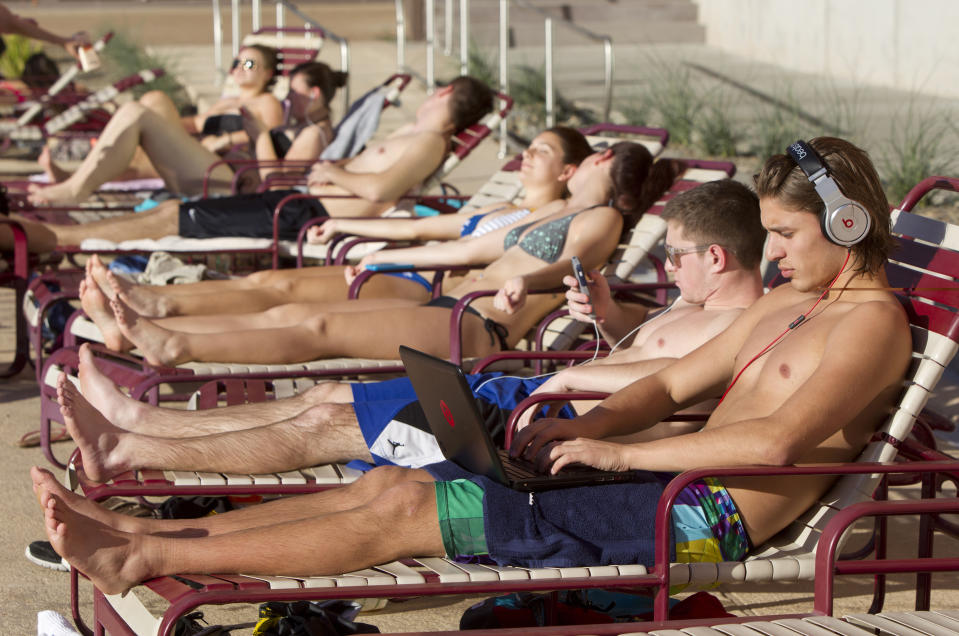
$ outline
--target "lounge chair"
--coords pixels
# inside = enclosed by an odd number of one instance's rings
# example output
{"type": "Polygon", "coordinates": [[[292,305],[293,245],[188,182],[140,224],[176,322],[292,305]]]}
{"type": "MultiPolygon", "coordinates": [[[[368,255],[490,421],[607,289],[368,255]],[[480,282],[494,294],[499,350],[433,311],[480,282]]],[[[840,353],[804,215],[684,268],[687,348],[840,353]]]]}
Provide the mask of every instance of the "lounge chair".
{"type": "MultiPolygon", "coordinates": [[[[959,347],[958,283],[954,273],[959,270],[959,228],[897,210],[892,218],[901,246],[886,269],[895,285],[904,288],[901,299],[910,319],[913,337],[913,362],[897,406],[854,464],[704,469],[684,472],[670,483],[660,501],[656,523],[656,565],[650,569],[640,565],[531,569],[494,567],[433,558],[399,562],[337,576],[311,577],[180,576],[155,579],[143,584],[172,603],[162,619],[153,618],[136,599],[136,590],[124,598],[95,593],[95,620],[113,633],[168,633],[176,617],[202,604],[281,600],[344,598],[397,598],[436,594],[491,594],[512,591],[575,589],[591,587],[618,588],[650,587],[656,589],[654,621],[665,620],[670,585],[706,586],[722,582],[761,582],[806,580],[829,581],[834,574],[883,571],[959,569],[959,559],[924,560],[920,563],[835,563],[835,556],[843,544],[839,531],[853,518],[874,511],[869,500],[885,473],[957,472],[958,462],[894,464],[896,440],[905,439],[939,378],[959,347]],[[685,484],[703,476],[836,474],[842,476],[817,505],[743,561],[728,563],[669,564],[669,518],[672,501],[685,484]],[[139,622],[130,630],[134,614],[139,622]]],[[[937,501],[880,503],[882,514],[927,509],[939,512],[959,510],[955,498],[937,501]]],[[[630,631],[615,625],[587,629],[588,633],[621,633],[630,631]]],[[[583,633],[584,626],[554,629],[543,633],[583,633]]],[[[817,608],[832,607],[817,596],[817,608]]],[[[820,594],[824,598],[832,592],[828,583],[820,594]]],[[[672,628],[670,623],[656,623],[653,627],[672,628]]]]}

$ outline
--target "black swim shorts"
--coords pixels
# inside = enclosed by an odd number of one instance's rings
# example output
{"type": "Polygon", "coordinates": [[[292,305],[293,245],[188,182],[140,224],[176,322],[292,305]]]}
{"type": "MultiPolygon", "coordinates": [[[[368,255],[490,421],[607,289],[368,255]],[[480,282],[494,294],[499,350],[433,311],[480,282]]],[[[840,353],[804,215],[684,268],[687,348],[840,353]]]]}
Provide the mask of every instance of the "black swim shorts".
{"type": "MultiPolygon", "coordinates": [[[[193,238],[240,237],[261,238],[272,238],[274,210],[281,199],[298,192],[293,190],[272,191],[198,200],[181,203],[179,213],[179,234],[184,237],[193,238]]],[[[322,203],[315,198],[304,198],[291,201],[285,205],[280,216],[279,235],[280,240],[296,240],[300,228],[310,219],[329,216],[322,203]]]]}

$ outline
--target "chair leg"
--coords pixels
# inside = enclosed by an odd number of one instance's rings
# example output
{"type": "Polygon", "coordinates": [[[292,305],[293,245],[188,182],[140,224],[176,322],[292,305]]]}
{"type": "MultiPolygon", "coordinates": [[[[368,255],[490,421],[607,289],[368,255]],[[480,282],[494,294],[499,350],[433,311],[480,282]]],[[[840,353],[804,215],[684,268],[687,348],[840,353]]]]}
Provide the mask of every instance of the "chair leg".
{"type": "Polygon", "coordinates": [[[17,281],[15,288],[16,292],[14,310],[15,338],[15,356],[11,363],[0,371],[0,378],[8,378],[17,375],[26,365],[29,360],[29,343],[26,320],[21,310],[26,291],[26,281],[17,281]]]}

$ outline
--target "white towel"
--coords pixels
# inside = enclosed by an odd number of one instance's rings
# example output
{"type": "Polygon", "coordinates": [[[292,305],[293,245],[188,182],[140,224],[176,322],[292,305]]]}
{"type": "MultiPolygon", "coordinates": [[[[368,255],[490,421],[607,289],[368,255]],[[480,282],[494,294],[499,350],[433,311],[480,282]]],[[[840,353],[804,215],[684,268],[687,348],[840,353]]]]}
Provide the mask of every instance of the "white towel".
{"type": "Polygon", "coordinates": [[[80,636],[79,632],[75,630],[69,620],[57,612],[50,610],[39,611],[37,617],[37,636],[80,636]]]}

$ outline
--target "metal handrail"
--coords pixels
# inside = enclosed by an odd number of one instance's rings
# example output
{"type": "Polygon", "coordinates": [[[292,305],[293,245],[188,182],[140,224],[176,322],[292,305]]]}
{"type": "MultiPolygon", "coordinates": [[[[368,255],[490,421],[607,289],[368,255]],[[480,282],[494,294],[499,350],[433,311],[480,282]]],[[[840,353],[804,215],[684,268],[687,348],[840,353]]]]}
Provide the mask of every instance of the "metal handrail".
{"type": "MultiPolygon", "coordinates": [[[[327,38],[337,43],[340,50],[340,68],[345,72],[349,73],[350,59],[349,45],[346,39],[330,31],[301,11],[294,3],[287,0],[267,0],[275,5],[276,13],[276,25],[279,29],[285,26],[285,12],[288,11],[308,25],[322,30],[327,38]]],[[[222,53],[223,35],[223,24],[220,0],[212,0],[213,14],[214,66],[221,71],[220,79],[222,82],[224,65],[222,53]]],[[[233,57],[237,55],[241,41],[240,8],[241,0],[231,0],[231,26],[232,34],[231,43],[233,57]]],[[[251,32],[260,29],[261,0],[251,0],[251,32]]],[[[348,109],[350,102],[349,84],[343,87],[344,109],[348,109]]]]}
{"type": "MultiPolygon", "coordinates": [[[[545,88],[546,101],[545,105],[547,126],[555,125],[555,91],[553,58],[554,40],[554,16],[525,0],[499,0],[499,91],[508,92],[509,81],[508,44],[510,3],[533,11],[543,17],[545,35],[544,54],[545,88]]],[[[602,43],[604,51],[604,95],[603,120],[608,120],[611,110],[613,91],[614,57],[611,37],[598,34],[566,20],[560,20],[561,25],[593,41],[602,43]]],[[[426,11],[426,30],[427,64],[425,81],[430,92],[434,89],[435,26],[434,22],[435,0],[424,0],[426,11]]],[[[460,33],[459,52],[461,74],[468,73],[469,0],[459,0],[460,33]]],[[[403,0],[395,0],[397,39],[397,72],[415,72],[406,67],[405,45],[406,27],[403,0]]],[[[448,56],[452,56],[453,10],[453,0],[445,0],[443,52],[448,56]]],[[[507,140],[505,120],[500,127],[500,157],[505,156],[507,140]]]]}
{"type": "MultiPolygon", "coordinates": [[[[533,11],[543,16],[546,41],[546,52],[545,63],[547,114],[546,112],[547,127],[555,125],[554,100],[552,53],[553,47],[553,31],[552,26],[554,17],[542,9],[534,6],[527,0],[510,0],[517,5],[533,11]]],[[[605,95],[603,120],[608,121],[611,108],[614,62],[612,43],[612,37],[596,34],[563,18],[559,24],[589,39],[603,44],[604,52],[604,91],[605,95]]]]}

